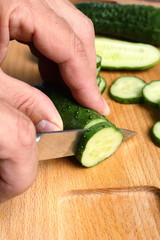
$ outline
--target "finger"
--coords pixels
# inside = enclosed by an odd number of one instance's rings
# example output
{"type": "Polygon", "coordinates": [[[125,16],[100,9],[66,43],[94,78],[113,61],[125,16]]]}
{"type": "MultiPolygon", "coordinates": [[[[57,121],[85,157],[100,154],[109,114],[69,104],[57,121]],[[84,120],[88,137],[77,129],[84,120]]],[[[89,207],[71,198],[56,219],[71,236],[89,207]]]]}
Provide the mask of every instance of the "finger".
{"type": "Polygon", "coordinates": [[[25,191],[33,182],[36,176],[37,166],[38,161],[37,158],[37,154],[35,136],[35,128],[31,120],[21,112],[13,108],[8,104],[0,99],[0,137],[1,135],[0,142],[0,202],[5,201],[25,191]]]}
{"type": "MultiPolygon", "coordinates": [[[[38,63],[41,76],[44,81],[49,82],[53,84],[55,84],[64,89],[66,88],[66,86],[59,71],[58,65],[54,62],[47,58],[43,56],[39,57],[41,56],[39,55],[38,63]]],[[[77,101],[83,105],[87,107],[90,103],[91,99],[89,97],[88,99],[88,95],[87,90],[86,93],[85,92],[87,89],[87,84],[85,89],[82,89],[82,92],[74,90],[72,93],[72,94],[77,101]],[[87,99],[83,98],[84,94],[87,96],[87,99]],[[86,102],[88,101],[89,103],[86,102]]],[[[95,94],[93,90],[91,93],[93,94],[93,97],[97,102],[96,97],[96,92],[95,94]]],[[[109,110],[110,111],[108,108],[108,112],[103,114],[105,115],[109,114],[109,110]]],[[[97,88],[97,84],[95,87],[97,88]]],[[[104,105],[106,104],[104,101],[104,105]]],[[[92,108],[94,109],[94,105],[92,108]]],[[[95,110],[97,111],[96,107],[95,110]]],[[[98,90],[99,92],[99,89],[98,90]]],[[[101,95],[100,96],[101,98],[101,95]]],[[[99,107],[98,108],[99,110],[99,107]]]]}
{"type": "Polygon", "coordinates": [[[45,22],[50,22],[50,25],[43,26],[44,22],[41,22],[40,17],[37,23],[42,28],[38,28],[33,38],[34,45],[40,52],[48,58],[58,63],[60,72],[64,81],[69,87],[73,95],[78,102],[87,107],[91,108],[104,115],[107,115],[109,112],[109,108],[107,104],[104,100],[99,91],[98,87],[96,83],[96,78],[94,72],[91,70],[86,51],[83,43],[74,33],[68,24],[62,19],[54,13],[52,11],[52,15],[47,15],[48,20],[45,22]],[[44,44],[44,38],[41,36],[50,36],[44,44]],[[49,27],[54,25],[54,31],[49,27]],[[52,51],[49,50],[52,49],[52,51]]]}
{"type": "Polygon", "coordinates": [[[13,78],[7,75],[1,70],[0,73],[0,85],[1,83],[0,93],[1,99],[10,104],[15,108],[21,111],[27,115],[32,121],[35,125],[37,129],[37,131],[48,131],[61,130],[63,129],[63,125],[62,120],[57,110],[52,102],[47,96],[37,89],[28,85],[28,84],[13,78]]]}

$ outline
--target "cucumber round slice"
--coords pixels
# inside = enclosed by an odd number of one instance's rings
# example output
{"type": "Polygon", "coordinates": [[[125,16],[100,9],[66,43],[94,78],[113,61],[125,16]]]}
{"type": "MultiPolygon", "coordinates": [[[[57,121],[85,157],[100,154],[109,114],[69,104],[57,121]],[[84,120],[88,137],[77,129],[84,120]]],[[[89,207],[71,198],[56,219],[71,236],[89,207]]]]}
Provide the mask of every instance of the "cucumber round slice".
{"type": "Polygon", "coordinates": [[[160,147],[160,121],[158,121],[153,125],[151,133],[152,137],[153,140],[156,145],[160,147]]]}
{"type": "Polygon", "coordinates": [[[143,94],[144,100],[150,105],[156,108],[160,108],[160,80],[156,80],[154,81],[153,81],[149,83],[144,87],[142,92],[143,94]]]}
{"type": "Polygon", "coordinates": [[[146,83],[145,81],[137,77],[131,76],[122,76],[124,77],[120,77],[113,82],[110,88],[110,94],[111,98],[120,103],[129,104],[131,104],[143,102],[142,88],[146,85],[146,83]]]}
{"type": "Polygon", "coordinates": [[[133,69],[131,70],[140,69],[147,69],[153,66],[159,62],[160,60],[160,52],[157,48],[153,46],[148,44],[138,43],[134,43],[120,40],[116,40],[103,37],[97,37],[96,36],[95,41],[96,54],[101,56],[102,58],[102,62],[101,64],[102,68],[107,69],[133,69]]]}
{"type": "Polygon", "coordinates": [[[122,142],[123,138],[123,135],[119,129],[117,128],[112,124],[106,120],[106,122],[100,123],[94,125],[85,132],[84,133],[80,140],[77,153],[76,154],[77,158],[84,167],[92,167],[96,165],[109,157],[115,152],[122,142]]]}

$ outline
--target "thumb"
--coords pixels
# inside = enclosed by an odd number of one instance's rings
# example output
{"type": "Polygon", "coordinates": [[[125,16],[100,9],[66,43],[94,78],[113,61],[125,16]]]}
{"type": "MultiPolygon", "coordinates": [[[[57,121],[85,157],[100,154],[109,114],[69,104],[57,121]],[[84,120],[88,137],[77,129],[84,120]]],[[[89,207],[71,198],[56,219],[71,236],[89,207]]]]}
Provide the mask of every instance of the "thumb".
{"type": "Polygon", "coordinates": [[[9,76],[6,74],[1,70],[0,71],[0,85],[1,83],[0,93],[1,99],[13,106],[15,108],[23,112],[24,113],[31,119],[35,126],[37,131],[43,132],[44,131],[52,131],[61,130],[63,129],[63,125],[62,120],[57,110],[51,100],[43,93],[37,89],[31,86],[26,83],[9,76]]]}

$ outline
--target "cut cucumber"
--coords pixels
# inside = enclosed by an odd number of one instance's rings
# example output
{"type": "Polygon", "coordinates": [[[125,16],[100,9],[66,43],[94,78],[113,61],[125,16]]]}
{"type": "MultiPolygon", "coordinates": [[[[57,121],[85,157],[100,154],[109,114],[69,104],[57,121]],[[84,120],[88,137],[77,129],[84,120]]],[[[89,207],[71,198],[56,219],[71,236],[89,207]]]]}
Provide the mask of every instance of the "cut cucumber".
{"type": "Polygon", "coordinates": [[[40,90],[44,92],[54,103],[62,118],[64,125],[64,129],[81,129],[88,128],[82,135],[78,145],[77,150],[76,157],[81,164],[86,167],[91,167],[97,164],[110,156],[115,152],[122,142],[123,138],[123,135],[120,130],[103,116],[100,115],[96,112],[90,109],[84,107],[78,104],[71,96],[69,92],[62,92],[62,90],[57,89],[52,85],[45,83],[35,86],[40,90]]]}
{"type": "Polygon", "coordinates": [[[155,65],[160,61],[160,51],[155,47],[151,45],[147,44],[137,43],[133,43],[119,40],[115,40],[107,38],[101,37],[96,37],[95,40],[96,54],[101,56],[102,60],[101,65],[103,69],[130,69],[134,70],[139,69],[147,69],[154,66],[155,65]]]}
{"type": "Polygon", "coordinates": [[[98,79],[97,82],[99,89],[101,93],[102,95],[106,89],[107,85],[106,81],[103,77],[99,76],[96,78],[98,79]]]}
{"type": "Polygon", "coordinates": [[[156,145],[160,147],[160,121],[158,121],[153,125],[152,129],[151,134],[153,140],[156,145]]]}
{"type": "Polygon", "coordinates": [[[100,2],[87,2],[83,1],[85,2],[80,2],[76,4],[77,8],[81,11],[87,16],[91,19],[94,25],[95,33],[99,35],[104,35],[113,37],[117,37],[121,39],[129,40],[135,42],[143,42],[155,45],[160,45],[160,8],[151,6],[144,5],[128,4],[124,4],[100,2]]]}
{"type": "Polygon", "coordinates": [[[113,82],[110,88],[110,95],[112,98],[113,99],[118,102],[127,104],[138,103],[143,102],[143,98],[142,91],[143,88],[146,84],[146,82],[141,79],[137,77],[131,76],[122,76],[124,77],[120,77],[113,82]]]}
{"type": "Polygon", "coordinates": [[[160,108],[160,80],[156,80],[154,81],[153,81],[149,83],[144,87],[142,92],[143,94],[144,100],[150,105],[156,108],[160,108]]]}

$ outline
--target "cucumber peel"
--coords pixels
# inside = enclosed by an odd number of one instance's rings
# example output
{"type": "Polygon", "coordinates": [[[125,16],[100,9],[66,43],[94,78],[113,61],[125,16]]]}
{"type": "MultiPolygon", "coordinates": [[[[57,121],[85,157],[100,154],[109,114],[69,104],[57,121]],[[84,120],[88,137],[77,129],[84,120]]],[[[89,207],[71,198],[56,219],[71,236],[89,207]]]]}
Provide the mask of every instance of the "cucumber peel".
{"type": "Polygon", "coordinates": [[[102,58],[101,67],[104,69],[115,69],[142,70],[147,69],[152,67],[157,64],[160,60],[160,51],[155,47],[151,45],[147,44],[140,43],[136,43],[119,40],[112,39],[103,37],[97,37],[96,36],[95,41],[96,54],[101,56],[102,58]]]}

